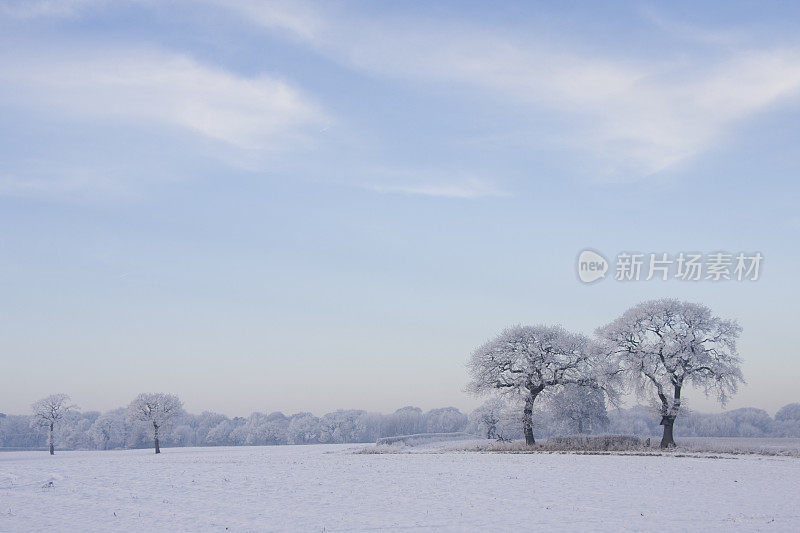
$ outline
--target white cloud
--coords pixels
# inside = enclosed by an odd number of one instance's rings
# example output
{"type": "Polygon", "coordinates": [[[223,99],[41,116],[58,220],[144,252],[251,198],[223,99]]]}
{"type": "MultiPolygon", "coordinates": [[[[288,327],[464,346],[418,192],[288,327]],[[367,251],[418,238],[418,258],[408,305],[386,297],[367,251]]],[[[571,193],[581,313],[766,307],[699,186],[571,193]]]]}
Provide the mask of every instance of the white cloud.
{"type": "Polygon", "coordinates": [[[389,77],[478,88],[498,100],[510,99],[536,109],[556,111],[575,129],[569,133],[577,150],[587,150],[609,163],[615,174],[642,176],[660,172],[705,151],[724,136],[737,123],[800,91],[800,52],[795,48],[760,50],[726,50],[724,54],[714,54],[675,61],[647,61],[564,51],[563,45],[527,39],[516,39],[479,27],[449,25],[442,21],[397,19],[391,20],[365,19],[353,13],[338,13],[296,2],[242,2],[221,4],[237,11],[251,21],[271,29],[279,27],[321,53],[354,68],[389,77]]]}
{"type": "Polygon", "coordinates": [[[186,56],[151,50],[113,50],[100,53],[86,50],[63,52],[49,50],[45,53],[12,56],[8,54],[0,56],[0,103],[28,106],[41,113],[58,113],[91,120],[123,120],[170,126],[243,149],[284,149],[306,140],[307,128],[320,126],[326,119],[324,113],[298,90],[287,82],[268,76],[246,77],[200,63],[186,56]]]}
{"type": "MultiPolygon", "coordinates": [[[[714,53],[651,61],[598,52],[577,52],[561,43],[507,33],[478,25],[408,17],[378,18],[341,10],[332,4],[311,4],[300,1],[205,0],[271,31],[279,31],[332,60],[369,74],[421,84],[468,88],[481,98],[549,112],[550,120],[534,129],[551,135],[530,141],[565,143],[578,154],[593,154],[592,165],[606,179],[633,179],[666,170],[708,150],[750,117],[771,108],[800,92],[800,51],[796,48],[749,49],[734,45],[740,34],[734,31],[708,31],[647,15],[665,32],[721,48],[714,53]]],[[[156,51],[109,51],[104,53],[78,51],[21,56],[0,55],[0,102],[26,103],[40,111],[46,109],[93,118],[117,118],[175,126],[238,148],[266,150],[298,146],[325,126],[325,114],[295,87],[271,76],[246,77],[200,63],[188,57],[156,51]]],[[[86,11],[88,6],[105,4],[104,0],[38,1],[5,4],[30,15],[56,16],[86,11]]],[[[422,194],[450,189],[411,185],[404,192],[422,194]]]]}
{"type": "Polygon", "coordinates": [[[461,182],[435,183],[419,183],[411,185],[368,185],[367,188],[381,193],[398,193],[402,194],[452,198],[463,199],[472,199],[482,197],[488,197],[507,196],[507,193],[497,189],[480,180],[474,178],[470,178],[461,182]]]}

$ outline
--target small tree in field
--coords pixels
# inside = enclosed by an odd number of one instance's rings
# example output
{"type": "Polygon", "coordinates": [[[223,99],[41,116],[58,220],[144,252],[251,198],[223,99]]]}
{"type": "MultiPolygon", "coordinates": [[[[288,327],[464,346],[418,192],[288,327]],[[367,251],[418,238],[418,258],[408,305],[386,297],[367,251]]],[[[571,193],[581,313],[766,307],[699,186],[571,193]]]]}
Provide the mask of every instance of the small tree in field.
{"type": "Polygon", "coordinates": [[[31,405],[34,417],[33,424],[48,428],[48,435],[49,453],[54,456],[54,430],[55,426],[68,412],[77,406],[69,404],[70,398],[67,394],[54,394],[39,400],[31,405]]]}
{"type": "Polygon", "coordinates": [[[602,363],[599,352],[587,337],[568,332],[561,327],[535,326],[516,326],[507,329],[491,340],[476,349],[469,360],[468,366],[472,379],[468,389],[478,394],[494,391],[519,397],[524,402],[522,422],[526,445],[536,444],[533,433],[533,409],[536,398],[545,390],[557,390],[566,385],[578,385],[599,388],[602,363]]]}
{"type": "Polygon", "coordinates": [[[735,393],[743,379],[735,343],[742,329],[735,321],[716,317],[707,306],[670,299],[663,299],[644,302],[631,308],[616,320],[596,331],[607,344],[608,352],[616,355],[620,365],[639,395],[655,396],[660,411],[663,428],[662,448],[675,446],[673,435],[674,422],[680,411],[682,390],[685,385],[691,384],[716,395],[719,402],[724,405],[730,395],[735,393]]]}
{"type": "Polygon", "coordinates": [[[143,423],[151,428],[153,436],[155,453],[160,454],[159,437],[161,432],[168,428],[173,422],[176,416],[183,413],[182,403],[177,396],[171,394],[157,393],[142,393],[130,404],[128,410],[129,416],[132,421],[143,423]]]}

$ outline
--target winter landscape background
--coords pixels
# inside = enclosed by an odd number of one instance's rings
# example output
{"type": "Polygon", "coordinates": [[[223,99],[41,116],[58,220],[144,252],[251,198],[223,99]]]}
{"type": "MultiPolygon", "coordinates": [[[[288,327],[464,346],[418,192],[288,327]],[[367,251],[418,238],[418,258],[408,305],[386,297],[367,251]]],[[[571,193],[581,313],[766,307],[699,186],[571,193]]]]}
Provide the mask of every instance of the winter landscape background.
{"type": "Polygon", "coordinates": [[[800,321],[800,156],[800,3],[741,0],[651,2],[261,0],[0,0],[0,531],[518,531],[800,531],[800,352],[794,334],[800,321]]]}

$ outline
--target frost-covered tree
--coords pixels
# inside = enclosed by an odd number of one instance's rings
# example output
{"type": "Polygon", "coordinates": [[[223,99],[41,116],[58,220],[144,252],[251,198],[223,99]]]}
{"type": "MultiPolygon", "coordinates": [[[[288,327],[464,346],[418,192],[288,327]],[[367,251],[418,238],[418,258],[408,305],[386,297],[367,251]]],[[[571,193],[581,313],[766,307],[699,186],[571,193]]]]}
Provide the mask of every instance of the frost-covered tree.
{"type": "Polygon", "coordinates": [[[599,378],[603,368],[600,353],[587,337],[569,332],[559,326],[516,326],[507,329],[475,350],[467,364],[473,381],[467,387],[475,394],[498,392],[518,398],[523,403],[522,423],[526,444],[535,445],[533,430],[533,409],[536,398],[545,390],[555,390],[570,384],[599,388],[603,380],[599,378]]]}
{"type": "Polygon", "coordinates": [[[33,416],[32,424],[48,428],[48,436],[49,454],[54,455],[54,430],[56,425],[76,406],[69,403],[71,398],[68,395],[59,393],[45,397],[32,404],[33,416]]]}
{"type": "Polygon", "coordinates": [[[32,417],[25,415],[6,415],[0,418],[0,446],[9,447],[19,447],[26,448],[39,447],[45,444],[46,440],[39,427],[32,423],[32,417]]]}
{"type": "Polygon", "coordinates": [[[673,428],[674,422],[680,411],[682,389],[688,384],[701,388],[707,394],[714,393],[723,406],[730,395],[735,393],[743,379],[735,343],[742,329],[735,321],[715,317],[707,306],[672,299],[661,299],[640,303],[609,324],[598,329],[597,334],[606,342],[608,351],[617,357],[621,368],[640,396],[649,396],[659,405],[663,432],[661,447],[674,447],[673,428]]]}
{"type": "Polygon", "coordinates": [[[800,437],[800,403],[792,403],[781,408],[775,415],[775,422],[773,432],[775,436],[788,437],[800,437]]]}
{"type": "Polygon", "coordinates": [[[206,411],[196,416],[195,440],[198,445],[206,444],[213,445],[222,445],[226,440],[232,429],[230,425],[223,425],[223,422],[229,421],[227,416],[218,413],[206,411]],[[219,428],[213,439],[209,438],[210,432],[219,428]],[[224,429],[227,429],[227,433],[223,436],[224,429]]]}
{"type": "Polygon", "coordinates": [[[320,419],[320,433],[319,440],[323,443],[334,443],[363,442],[364,429],[362,425],[362,416],[367,413],[362,410],[339,410],[325,415],[320,419]]]}
{"type": "Polygon", "coordinates": [[[380,438],[384,436],[383,432],[385,416],[379,413],[373,412],[365,412],[358,417],[357,426],[359,430],[358,435],[359,442],[375,442],[380,438]]]}
{"type": "Polygon", "coordinates": [[[98,448],[104,450],[123,445],[125,441],[125,414],[123,409],[120,409],[104,413],[97,418],[89,429],[88,434],[98,448]]]}
{"type": "Polygon", "coordinates": [[[775,420],[780,422],[791,421],[800,422],[800,403],[792,403],[784,406],[777,411],[775,415],[775,420]]]}
{"type": "Polygon", "coordinates": [[[175,419],[175,426],[171,434],[171,438],[174,444],[184,446],[199,446],[198,434],[201,426],[201,420],[199,416],[185,412],[175,419]]]}
{"type": "Polygon", "coordinates": [[[593,433],[606,427],[609,421],[606,408],[605,397],[601,390],[573,385],[568,385],[548,399],[552,419],[558,429],[569,434],[576,434],[593,433]]]}
{"type": "Polygon", "coordinates": [[[463,431],[468,422],[467,416],[462,413],[456,407],[448,407],[430,410],[424,415],[425,431],[429,433],[450,433],[463,431]]]}
{"type": "Polygon", "coordinates": [[[768,436],[772,431],[774,422],[767,412],[761,409],[755,408],[740,408],[734,410],[725,412],[718,416],[731,420],[735,429],[735,434],[726,436],[751,437],[759,437],[768,436]]]}
{"type": "Polygon", "coordinates": [[[151,429],[156,455],[160,453],[159,436],[171,426],[177,416],[183,413],[182,403],[176,395],[162,393],[142,393],[133,400],[128,408],[129,417],[132,421],[142,423],[151,429]]]}
{"type": "Polygon", "coordinates": [[[290,444],[306,444],[318,442],[320,431],[320,422],[318,418],[309,413],[298,413],[291,418],[287,431],[287,439],[290,444]]]}
{"type": "Polygon", "coordinates": [[[286,433],[286,429],[290,423],[283,413],[272,413],[268,415],[256,412],[249,416],[244,426],[244,444],[249,445],[276,445],[285,443],[286,433]]]}
{"type": "Polygon", "coordinates": [[[169,434],[168,439],[172,444],[174,446],[190,446],[194,445],[195,429],[190,424],[182,423],[177,423],[169,434]]]}
{"type": "Polygon", "coordinates": [[[231,444],[230,436],[235,427],[231,421],[227,419],[223,419],[215,426],[209,429],[205,434],[202,442],[207,445],[214,446],[219,446],[231,444]]]}
{"type": "MultiPolygon", "coordinates": [[[[520,400],[506,401],[510,398],[499,396],[490,398],[470,413],[468,418],[469,422],[465,430],[471,433],[483,436],[489,439],[508,440],[524,438],[522,419],[523,409],[520,400]]],[[[541,431],[549,425],[541,410],[535,408],[532,418],[532,426],[541,431]]]]}
{"type": "Polygon", "coordinates": [[[627,409],[618,408],[609,412],[609,423],[607,431],[613,434],[630,434],[648,437],[652,436],[657,432],[658,428],[653,416],[653,410],[645,406],[637,405],[627,409]]]}
{"type": "Polygon", "coordinates": [[[83,412],[73,410],[67,413],[55,431],[55,442],[64,449],[75,450],[81,449],[85,450],[95,448],[94,443],[89,433],[90,428],[94,422],[101,414],[95,411],[83,412]]]}
{"type": "Polygon", "coordinates": [[[416,434],[424,432],[424,417],[421,409],[413,406],[405,406],[397,410],[387,417],[386,426],[389,433],[393,435],[405,435],[416,434]]]}
{"type": "Polygon", "coordinates": [[[508,407],[506,403],[502,398],[494,397],[487,400],[473,411],[470,415],[470,419],[472,426],[485,435],[487,439],[493,439],[498,437],[498,427],[501,422],[508,407]]]}

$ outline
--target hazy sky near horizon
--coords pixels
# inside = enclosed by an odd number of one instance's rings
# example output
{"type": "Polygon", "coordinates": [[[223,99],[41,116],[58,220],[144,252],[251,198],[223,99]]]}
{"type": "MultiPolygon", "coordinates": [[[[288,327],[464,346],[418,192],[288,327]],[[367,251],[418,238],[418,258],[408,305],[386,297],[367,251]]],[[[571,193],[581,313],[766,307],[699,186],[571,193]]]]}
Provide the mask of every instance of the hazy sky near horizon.
{"type": "MultiPolygon", "coordinates": [[[[588,334],[643,299],[673,297],[702,302],[744,326],[740,346],[747,383],[728,406],[775,409],[800,399],[798,358],[800,199],[800,5],[791,3],[519,2],[344,2],[0,0],[0,412],[24,413],[39,396],[65,391],[86,411],[122,407],[141,391],[173,391],[193,412],[312,411],[357,408],[387,412],[405,405],[471,408],[480,401],[467,395],[465,362],[471,350],[509,324],[557,323],[588,334]],[[578,282],[575,258],[586,247],[604,252],[759,251],[765,256],[760,280],[751,282],[578,282]]],[[[719,409],[695,390],[687,394],[690,408],[719,409]]]]}

